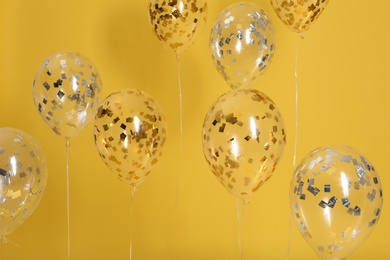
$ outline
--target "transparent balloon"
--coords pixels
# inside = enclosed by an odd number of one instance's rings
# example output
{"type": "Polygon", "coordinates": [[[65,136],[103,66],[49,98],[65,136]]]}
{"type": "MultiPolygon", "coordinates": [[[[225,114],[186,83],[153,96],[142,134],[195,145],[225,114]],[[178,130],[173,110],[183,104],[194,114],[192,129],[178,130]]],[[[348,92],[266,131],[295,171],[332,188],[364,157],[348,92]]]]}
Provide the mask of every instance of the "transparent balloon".
{"type": "Polygon", "coordinates": [[[273,101],[267,96],[259,91],[251,89],[235,89],[223,95],[217,99],[208,112],[205,118],[203,126],[202,135],[203,153],[213,173],[228,192],[237,198],[246,200],[266,182],[272,175],[278,163],[284,148],[286,140],[283,118],[280,112],[273,101]]]}
{"type": "Polygon", "coordinates": [[[58,135],[65,139],[69,139],[79,134],[87,125],[94,116],[99,103],[102,83],[98,72],[95,66],[85,57],[80,54],[71,52],[60,52],[49,56],[45,60],[38,68],[33,83],[33,96],[36,107],[41,116],[47,125],[58,135]]]}
{"type": "Polygon", "coordinates": [[[301,33],[309,29],[313,22],[317,20],[327,5],[329,0],[304,0],[306,1],[298,0],[270,0],[271,4],[280,20],[290,29],[295,32],[301,33]]]}
{"type": "Polygon", "coordinates": [[[301,233],[308,243],[321,259],[346,259],[369,236],[379,220],[383,199],[381,182],[374,166],[367,158],[353,148],[341,145],[320,147],[305,156],[297,167],[291,182],[290,191],[290,202],[291,214],[301,233]]]}
{"type": "Polygon", "coordinates": [[[274,30],[271,21],[265,11],[257,5],[252,3],[238,3],[230,6],[223,10],[213,24],[210,36],[210,51],[213,62],[217,70],[231,88],[239,88],[250,87],[257,78],[264,73],[269,66],[273,57],[275,49],[274,30]]]}
{"type": "Polygon", "coordinates": [[[134,89],[126,89],[112,94],[105,99],[99,107],[98,112],[95,117],[94,126],[94,134],[95,144],[101,158],[114,174],[123,182],[135,187],[142,183],[152,170],[162,155],[167,133],[166,119],[161,109],[154,99],[148,94],[142,91],[134,89]]]}
{"type": "Polygon", "coordinates": [[[46,163],[44,153],[34,139],[26,133],[16,129],[10,128],[0,128],[0,238],[11,233],[18,227],[31,215],[38,205],[42,197],[47,181],[46,163]]]}
{"type": "Polygon", "coordinates": [[[196,40],[203,28],[207,20],[207,12],[208,8],[206,0],[149,0],[148,9],[150,24],[155,35],[160,43],[177,55],[179,55],[189,48],[196,40]]]}

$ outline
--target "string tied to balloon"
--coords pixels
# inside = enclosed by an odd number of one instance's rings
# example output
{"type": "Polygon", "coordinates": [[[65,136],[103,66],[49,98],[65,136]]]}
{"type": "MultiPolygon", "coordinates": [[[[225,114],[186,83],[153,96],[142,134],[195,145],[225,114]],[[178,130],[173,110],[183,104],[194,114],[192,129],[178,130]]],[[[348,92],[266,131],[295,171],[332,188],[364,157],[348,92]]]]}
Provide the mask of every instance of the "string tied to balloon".
{"type": "Polygon", "coordinates": [[[90,60],[79,53],[67,51],[65,52],[59,52],[49,55],[39,66],[36,72],[33,83],[33,97],[36,108],[44,122],[52,129],[54,133],[66,140],[66,161],[67,221],[67,241],[68,245],[67,250],[68,259],[70,259],[70,193],[69,160],[69,155],[70,139],[76,136],[87,126],[94,115],[99,104],[102,84],[99,74],[96,68],[90,60]]]}
{"type": "Polygon", "coordinates": [[[167,135],[167,127],[165,117],[160,107],[151,95],[137,89],[123,89],[123,90],[110,94],[100,105],[94,121],[94,139],[97,150],[101,158],[116,177],[121,181],[131,186],[130,217],[130,259],[132,258],[133,216],[132,210],[133,204],[133,199],[136,189],[150,174],[162,155],[167,135]]]}
{"type": "Polygon", "coordinates": [[[219,97],[214,103],[206,115],[203,126],[202,135],[203,152],[212,172],[229,193],[236,197],[236,202],[238,226],[238,243],[241,260],[243,256],[241,238],[241,225],[244,208],[250,196],[255,192],[272,176],[281,155],[286,140],[282,116],[271,99],[263,93],[252,88],[253,84],[267,69],[271,63],[275,49],[275,41],[273,25],[266,12],[259,6],[253,3],[246,3],[242,2],[230,5],[222,11],[214,22],[210,34],[209,46],[212,60],[218,72],[232,90],[219,97]],[[238,206],[240,199],[242,204],[242,213],[238,206]],[[266,140],[269,136],[273,140],[266,140]],[[271,119],[272,123],[266,119],[271,119]]]}
{"type": "MultiPolygon", "coordinates": [[[[272,6],[279,19],[291,30],[296,33],[302,39],[306,38],[303,32],[307,31],[318,18],[328,4],[328,0],[319,1],[315,0],[300,1],[298,0],[269,0],[272,6]]],[[[294,77],[295,75],[295,116],[296,114],[295,129],[294,153],[293,160],[293,170],[295,170],[297,153],[298,135],[298,96],[299,91],[298,84],[298,45],[296,49],[295,70],[294,77]]],[[[289,235],[286,259],[288,259],[290,253],[291,239],[291,219],[292,217],[290,212],[289,225],[289,235]]]]}
{"type": "Polygon", "coordinates": [[[251,196],[271,177],[278,163],[284,148],[286,139],[282,115],[272,100],[262,92],[252,89],[235,89],[224,94],[214,102],[205,117],[202,130],[202,138],[203,152],[213,174],[225,189],[236,198],[238,224],[239,228],[238,239],[241,257],[242,257],[241,236],[241,221],[238,203],[241,199],[243,207],[251,196]]]}
{"type": "MultiPolygon", "coordinates": [[[[296,48],[295,63],[294,75],[295,81],[295,131],[294,142],[293,157],[292,170],[294,171],[296,167],[297,153],[298,146],[299,130],[299,79],[298,75],[299,57],[299,46],[300,40],[305,38],[304,34],[299,34],[300,38],[298,41],[296,48]]],[[[291,213],[290,211],[289,217],[289,221],[288,242],[287,249],[286,260],[288,260],[290,253],[291,244],[292,228],[292,218],[291,213]]]]}
{"type": "Polygon", "coordinates": [[[129,246],[130,250],[129,256],[130,254],[130,260],[132,260],[133,250],[133,203],[134,195],[136,191],[136,185],[131,185],[132,187],[131,191],[130,206],[130,248],[129,246]]]}
{"type": "MultiPolygon", "coordinates": [[[[157,39],[162,45],[175,54],[178,65],[178,81],[179,103],[179,111],[180,149],[180,162],[182,162],[183,152],[183,100],[181,80],[181,66],[180,55],[188,49],[197,39],[206,23],[207,19],[208,5],[206,0],[185,0],[172,1],[168,3],[164,0],[149,0],[148,8],[149,20],[152,30],[157,39]]],[[[177,189],[175,205],[175,210],[177,210],[179,197],[179,173],[182,169],[178,169],[176,190],[177,189]]]]}
{"type": "Polygon", "coordinates": [[[67,199],[67,205],[66,203],[67,211],[67,248],[68,260],[70,259],[71,252],[71,248],[70,225],[70,182],[69,163],[69,151],[71,147],[70,146],[70,140],[68,139],[66,139],[66,152],[65,150],[66,156],[66,187],[67,193],[66,191],[67,199]]]}
{"type": "Polygon", "coordinates": [[[237,236],[238,242],[238,246],[240,258],[238,259],[242,260],[244,255],[244,253],[242,245],[242,225],[244,216],[244,212],[245,206],[250,202],[248,201],[249,200],[236,198],[236,204],[237,222],[237,232],[238,238],[237,236]],[[241,210],[239,205],[241,202],[241,210]]]}
{"type": "Polygon", "coordinates": [[[3,259],[3,249],[4,245],[8,244],[9,243],[19,248],[23,248],[20,245],[10,240],[4,236],[2,237],[0,237],[0,260],[3,259]]]}
{"type": "MultiPolygon", "coordinates": [[[[178,83],[179,103],[179,154],[179,162],[183,162],[183,96],[182,92],[181,75],[181,63],[180,56],[181,55],[177,54],[178,72],[178,83]]],[[[182,171],[181,167],[182,163],[179,164],[179,169],[178,173],[176,177],[177,178],[176,183],[176,196],[175,207],[176,211],[178,209],[179,195],[179,176],[182,171]]]]}

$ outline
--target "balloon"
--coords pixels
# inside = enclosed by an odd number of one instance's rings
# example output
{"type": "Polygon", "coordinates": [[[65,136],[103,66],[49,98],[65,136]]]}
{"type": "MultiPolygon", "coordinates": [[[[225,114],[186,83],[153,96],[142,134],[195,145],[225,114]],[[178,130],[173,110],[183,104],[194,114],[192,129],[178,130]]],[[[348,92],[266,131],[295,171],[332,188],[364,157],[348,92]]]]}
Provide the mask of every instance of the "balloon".
{"type": "Polygon", "coordinates": [[[159,106],[151,96],[144,92],[134,89],[126,89],[112,94],[105,99],[99,107],[98,112],[95,117],[94,132],[95,145],[102,159],[114,174],[122,181],[135,187],[144,181],[160,158],[166,139],[166,120],[159,106]]]}
{"type": "Polygon", "coordinates": [[[236,89],[226,93],[217,99],[208,112],[204,121],[202,134],[203,152],[206,159],[213,173],[224,187],[234,196],[245,200],[270,178],[273,173],[282,153],[286,139],[283,120],[281,114],[272,100],[263,93],[252,89],[236,89]]]}
{"type": "Polygon", "coordinates": [[[25,221],[32,213],[35,210],[41,199],[47,182],[46,163],[44,153],[34,139],[27,134],[19,130],[11,128],[0,128],[0,238],[11,233],[25,221]]]}
{"type": "Polygon", "coordinates": [[[210,34],[210,49],[213,62],[220,74],[232,89],[239,88],[250,87],[255,80],[267,69],[272,59],[275,50],[274,31],[272,24],[265,11],[255,4],[251,3],[238,3],[230,6],[223,10],[215,21],[210,34]]]}
{"type": "Polygon", "coordinates": [[[152,29],[159,42],[177,55],[183,53],[196,40],[207,20],[207,10],[208,8],[206,0],[149,0],[148,10],[150,22],[152,29]]]}
{"type": "Polygon", "coordinates": [[[102,83],[98,72],[92,63],[86,58],[77,53],[69,52],[59,52],[48,57],[39,67],[34,78],[33,89],[33,96],[36,107],[41,116],[47,125],[58,135],[65,139],[69,139],[79,134],[89,122],[94,115],[99,104],[99,99],[102,83]]]}
{"type": "Polygon", "coordinates": [[[298,0],[271,0],[271,4],[280,20],[290,29],[295,32],[301,33],[309,29],[311,25],[321,14],[327,5],[329,0],[304,0],[306,1],[298,0]]]}
{"type": "Polygon", "coordinates": [[[383,199],[382,189],[379,176],[371,162],[359,152],[347,146],[334,145],[319,148],[306,155],[297,167],[291,182],[290,191],[290,203],[292,215],[302,235],[321,259],[345,259],[368,237],[379,220],[383,199]]]}

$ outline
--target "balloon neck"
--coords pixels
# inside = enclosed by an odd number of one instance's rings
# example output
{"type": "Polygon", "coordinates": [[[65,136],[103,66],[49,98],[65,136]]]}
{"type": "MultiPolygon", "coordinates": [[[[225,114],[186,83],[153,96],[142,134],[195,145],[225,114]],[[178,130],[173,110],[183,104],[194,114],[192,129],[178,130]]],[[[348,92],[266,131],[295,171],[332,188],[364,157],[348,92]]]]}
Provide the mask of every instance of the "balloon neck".
{"type": "Polygon", "coordinates": [[[132,189],[131,196],[133,198],[135,193],[137,189],[137,186],[133,184],[132,186],[131,184],[131,191],[132,189]]]}
{"type": "Polygon", "coordinates": [[[20,248],[22,247],[18,244],[17,244],[14,242],[6,238],[6,236],[1,236],[0,239],[0,245],[4,245],[8,243],[12,244],[12,245],[17,247],[20,248]]]}
{"type": "Polygon", "coordinates": [[[307,36],[301,32],[299,33],[298,34],[300,38],[300,39],[304,39],[308,37],[307,36]]]}
{"type": "Polygon", "coordinates": [[[180,62],[180,54],[178,53],[176,53],[176,58],[177,62],[180,62]]]}

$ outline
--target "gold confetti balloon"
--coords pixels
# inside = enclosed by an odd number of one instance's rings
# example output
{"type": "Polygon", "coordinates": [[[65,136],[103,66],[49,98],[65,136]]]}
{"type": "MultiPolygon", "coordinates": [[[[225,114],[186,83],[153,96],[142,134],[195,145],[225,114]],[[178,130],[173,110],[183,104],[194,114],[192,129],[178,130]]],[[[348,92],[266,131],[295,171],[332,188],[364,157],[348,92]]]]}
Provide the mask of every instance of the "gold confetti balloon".
{"type": "Polygon", "coordinates": [[[123,182],[136,187],[145,180],[162,155],[163,149],[166,139],[167,131],[166,120],[160,108],[154,99],[148,94],[142,91],[134,89],[126,89],[109,95],[101,104],[95,117],[94,126],[94,138],[96,147],[102,159],[114,174],[123,182]]]}
{"type": "Polygon", "coordinates": [[[383,202],[383,193],[380,178],[374,166],[366,157],[356,150],[350,147],[342,145],[333,145],[318,148],[305,156],[295,170],[290,187],[290,208],[292,217],[304,238],[321,259],[346,259],[368,237],[378,222],[383,202]]]}
{"type": "Polygon", "coordinates": [[[219,181],[233,196],[246,200],[266,182],[272,175],[278,163],[285,145],[286,137],[282,115],[272,100],[262,92],[251,89],[235,89],[223,95],[217,99],[208,112],[204,121],[202,133],[203,153],[213,173],[219,181]]]}
{"type": "Polygon", "coordinates": [[[36,108],[44,121],[56,134],[67,140],[79,134],[87,125],[94,116],[99,103],[102,83],[98,72],[96,68],[89,59],[78,53],[70,52],[60,52],[51,55],[40,65],[36,72],[33,84],[33,96],[36,108]]]}
{"type": "Polygon", "coordinates": [[[271,4],[280,20],[290,29],[295,32],[301,33],[309,29],[313,22],[317,20],[327,5],[329,0],[270,0],[271,4]]]}
{"type": "Polygon", "coordinates": [[[206,0],[149,0],[148,9],[150,24],[154,34],[160,43],[177,55],[179,55],[189,48],[197,38],[205,24],[207,20],[207,10],[208,8],[206,0]]]}
{"type": "Polygon", "coordinates": [[[254,81],[265,72],[271,63],[275,48],[274,30],[271,21],[265,11],[257,5],[253,3],[237,3],[228,7],[220,13],[213,25],[210,35],[210,51],[213,62],[217,70],[231,88],[240,88],[251,87],[254,81]]]}
{"type": "Polygon", "coordinates": [[[0,238],[11,233],[25,221],[33,212],[37,207],[43,195],[47,181],[46,163],[44,153],[35,140],[29,135],[21,130],[10,128],[0,128],[0,238]]]}

